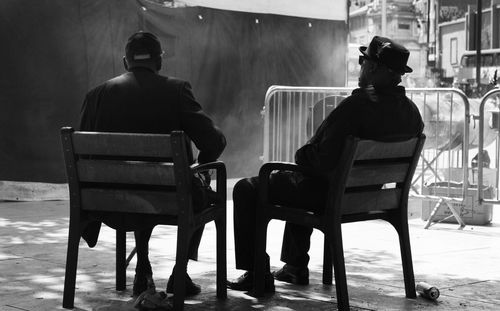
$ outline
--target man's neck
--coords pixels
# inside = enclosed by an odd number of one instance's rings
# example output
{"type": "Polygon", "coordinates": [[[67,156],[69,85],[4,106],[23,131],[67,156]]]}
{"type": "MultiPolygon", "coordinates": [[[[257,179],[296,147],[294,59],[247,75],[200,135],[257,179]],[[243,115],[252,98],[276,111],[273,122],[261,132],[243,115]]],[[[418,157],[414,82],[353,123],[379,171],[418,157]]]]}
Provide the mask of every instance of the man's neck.
{"type": "Polygon", "coordinates": [[[152,72],[156,74],[159,72],[153,69],[153,68],[142,66],[136,66],[128,69],[129,72],[136,72],[147,71],[152,72]]]}

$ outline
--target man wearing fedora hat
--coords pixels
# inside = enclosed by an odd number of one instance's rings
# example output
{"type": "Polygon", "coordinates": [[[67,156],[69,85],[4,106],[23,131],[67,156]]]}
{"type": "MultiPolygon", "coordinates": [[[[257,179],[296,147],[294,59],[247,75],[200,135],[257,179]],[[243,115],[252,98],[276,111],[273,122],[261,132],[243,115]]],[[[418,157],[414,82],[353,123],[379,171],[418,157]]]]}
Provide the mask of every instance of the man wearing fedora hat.
{"type": "MultiPolygon", "coordinates": [[[[198,162],[204,163],[216,160],[225,148],[226,142],[224,135],[214,124],[195,99],[189,82],[160,75],[163,51],[159,40],[154,34],[140,31],[134,34],[129,38],[125,48],[124,65],[127,72],[96,87],[87,94],[81,111],[80,130],[89,131],[167,134],[175,130],[183,130],[199,149],[198,162]]],[[[116,218],[111,214],[106,214],[108,225],[134,228],[137,253],[136,273],[133,286],[134,297],[147,289],[155,287],[152,275],[152,269],[148,255],[148,245],[154,225],[154,219],[149,219],[146,215],[116,218]]],[[[82,232],[82,236],[91,248],[96,245],[101,223],[91,221],[82,232]]],[[[205,191],[202,179],[194,178],[197,186],[193,188],[194,209],[203,208],[208,202],[202,199],[208,197],[199,191],[205,191]]],[[[189,253],[190,259],[196,259],[198,246],[203,232],[203,227],[192,235],[189,253]]],[[[193,295],[200,292],[200,286],[194,283],[186,272],[186,295],[193,295]]],[[[173,280],[171,276],[167,285],[167,292],[173,292],[173,280]]]]}
{"type": "MultiPolygon", "coordinates": [[[[410,52],[401,45],[387,38],[375,36],[367,47],[360,47],[359,63],[361,66],[358,87],[331,112],[318,128],[312,138],[295,152],[295,162],[313,171],[314,175],[306,175],[296,172],[278,172],[271,175],[270,186],[270,196],[273,201],[280,202],[299,208],[306,206],[314,213],[322,213],[321,208],[326,200],[327,174],[335,168],[347,136],[351,135],[366,139],[383,140],[402,140],[418,136],[423,130],[424,125],[419,111],[414,103],[406,97],[404,87],[398,85],[401,81],[401,76],[412,71],[407,65],[410,52]]],[[[236,268],[248,271],[235,281],[227,283],[229,288],[237,290],[251,290],[253,286],[254,245],[255,227],[254,223],[259,183],[258,176],[239,180],[233,191],[236,268]]],[[[281,269],[271,274],[268,259],[265,289],[268,293],[274,291],[274,279],[294,284],[305,285],[309,283],[308,254],[312,229],[291,223],[286,223],[281,254],[281,259],[285,264],[281,269]]]]}

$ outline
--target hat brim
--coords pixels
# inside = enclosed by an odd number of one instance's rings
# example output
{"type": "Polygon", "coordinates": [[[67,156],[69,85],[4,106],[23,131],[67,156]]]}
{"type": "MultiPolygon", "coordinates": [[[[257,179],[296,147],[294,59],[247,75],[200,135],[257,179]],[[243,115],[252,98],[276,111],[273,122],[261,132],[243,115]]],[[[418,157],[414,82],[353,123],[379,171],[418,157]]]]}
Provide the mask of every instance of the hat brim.
{"type": "MultiPolygon", "coordinates": [[[[366,54],[367,47],[365,46],[361,46],[360,45],[359,50],[363,55],[364,56],[368,59],[376,61],[373,58],[369,57],[367,53],[366,54]]],[[[414,70],[412,68],[406,65],[405,66],[404,71],[400,73],[402,73],[402,74],[406,73],[410,73],[414,70]]]]}
{"type": "Polygon", "coordinates": [[[407,66],[405,66],[405,72],[403,73],[411,73],[413,70],[411,67],[407,66]]]}
{"type": "Polygon", "coordinates": [[[370,59],[371,59],[366,52],[367,48],[366,46],[360,46],[359,49],[360,52],[366,57],[370,59]]]}

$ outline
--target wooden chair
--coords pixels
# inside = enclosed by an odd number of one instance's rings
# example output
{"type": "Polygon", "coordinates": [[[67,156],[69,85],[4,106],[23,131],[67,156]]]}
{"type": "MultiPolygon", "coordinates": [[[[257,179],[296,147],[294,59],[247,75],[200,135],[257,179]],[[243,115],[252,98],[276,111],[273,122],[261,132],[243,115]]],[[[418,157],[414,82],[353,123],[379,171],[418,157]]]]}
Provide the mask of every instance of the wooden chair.
{"type": "MultiPolygon", "coordinates": [[[[135,213],[155,218],[155,224],[174,225],[178,227],[177,234],[176,267],[174,271],[174,309],[183,310],[185,293],[185,276],[188,258],[188,246],[192,233],[201,226],[211,221],[216,221],[217,298],[227,298],[226,284],[226,169],[222,161],[190,166],[187,139],[183,132],[173,132],[169,135],[159,134],[104,133],[94,132],[79,132],[67,127],[61,130],[62,141],[70,192],[70,221],[63,301],[63,308],[73,308],[79,245],[82,227],[88,220],[100,220],[105,212],[122,213],[135,213]],[[194,173],[209,170],[216,170],[216,202],[200,212],[194,212],[192,201],[192,179],[194,173]]],[[[125,290],[126,250],[125,231],[117,227],[116,238],[116,290],[125,290]]]]}
{"type": "Polygon", "coordinates": [[[378,219],[383,219],[392,224],[398,233],[401,253],[406,294],[407,298],[416,298],[415,286],[408,227],[407,208],[410,185],[425,139],[423,134],[419,137],[399,142],[378,142],[351,137],[347,138],[344,149],[336,170],[329,177],[329,188],[324,213],[320,215],[287,206],[271,204],[268,199],[270,173],[276,170],[288,170],[309,173],[306,168],[290,163],[269,162],[262,166],[259,173],[260,191],[260,205],[257,212],[257,239],[254,271],[255,275],[254,294],[261,297],[264,292],[264,275],[267,227],[270,219],[278,219],[318,229],[325,234],[325,242],[323,284],[331,284],[332,276],[332,257],[335,274],[335,285],[339,310],[349,310],[349,304],[342,238],[341,223],[378,219]]]}

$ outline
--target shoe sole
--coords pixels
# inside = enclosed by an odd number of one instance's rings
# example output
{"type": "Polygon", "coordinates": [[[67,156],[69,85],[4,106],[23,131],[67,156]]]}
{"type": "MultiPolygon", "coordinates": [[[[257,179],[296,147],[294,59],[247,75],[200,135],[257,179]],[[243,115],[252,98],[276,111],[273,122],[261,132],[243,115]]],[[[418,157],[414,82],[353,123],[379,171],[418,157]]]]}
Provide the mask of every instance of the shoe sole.
{"type": "MultiPolygon", "coordinates": [[[[249,287],[245,286],[240,286],[236,283],[230,282],[227,283],[227,288],[232,290],[249,292],[253,291],[253,286],[249,287]]],[[[275,291],[275,287],[274,282],[273,282],[272,286],[266,285],[265,288],[264,292],[267,293],[274,293],[275,291]]]]}
{"type": "Polygon", "coordinates": [[[309,284],[309,280],[308,279],[304,280],[298,279],[298,278],[291,275],[282,276],[278,276],[274,275],[274,277],[276,280],[292,284],[297,285],[307,285],[309,284]]]}
{"type": "MultiPolygon", "coordinates": [[[[201,293],[201,290],[197,291],[190,292],[186,291],[185,292],[185,296],[188,297],[197,295],[201,293]]],[[[172,290],[166,290],[167,293],[174,294],[174,291],[172,290]]]]}

